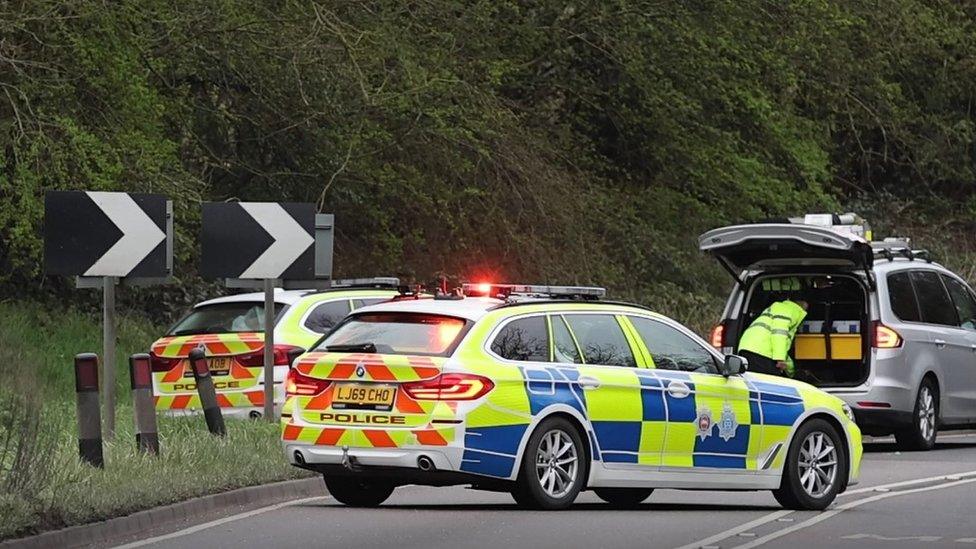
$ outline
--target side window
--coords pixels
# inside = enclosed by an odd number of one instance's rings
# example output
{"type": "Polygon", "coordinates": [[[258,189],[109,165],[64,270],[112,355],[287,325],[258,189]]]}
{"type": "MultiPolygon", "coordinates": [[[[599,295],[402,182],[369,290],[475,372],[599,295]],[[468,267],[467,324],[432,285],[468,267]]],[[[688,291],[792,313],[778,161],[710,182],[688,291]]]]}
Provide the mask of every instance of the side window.
{"type": "Polygon", "coordinates": [[[970,330],[976,330],[976,302],[973,298],[972,293],[966,285],[954,278],[942,274],[942,279],[947,288],[958,315],[960,327],[970,330]]]}
{"type": "Polygon", "coordinates": [[[580,352],[578,347],[569,329],[563,316],[559,315],[552,315],[550,319],[552,329],[554,361],[562,363],[573,363],[578,364],[582,363],[580,352]]]}
{"type": "Polygon", "coordinates": [[[323,334],[328,332],[341,320],[349,313],[349,301],[344,299],[322,303],[314,307],[303,323],[304,327],[315,332],[323,334]]]}
{"type": "Polygon", "coordinates": [[[917,296],[921,311],[922,322],[942,325],[957,326],[958,322],[955,309],[937,273],[933,271],[911,271],[911,277],[917,296]]]}
{"type": "Polygon", "coordinates": [[[695,340],[678,330],[664,323],[642,317],[629,317],[632,323],[651,354],[656,368],[703,373],[719,373],[713,355],[695,340]]]}
{"type": "Polygon", "coordinates": [[[545,316],[540,315],[515,320],[505,325],[492,342],[491,349],[500,356],[508,360],[549,362],[549,352],[548,337],[545,316]]]}
{"type": "Polygon", "coordinates": [[[367,306],[372,305],[383,302],[388,300],[388,298],[365,298],[361,299],[353,299],[353,309],[358,309],[367,306]]]}
{"type": "Polygon", "coordinates": [[[899,320],[909,322],[921,322],[921,317],[913,288],[907,271],[889,274],[887,278],[887,283],[889,295],[889,302],[893,313],[899,320]]]}
{"type": "Polygon", "coordinates": [[[600,314],[572,314],[565,317],[582,351],[585,362],[591,364],[636,367],[636,361],[620,325],[614,315],[600,314]]]}

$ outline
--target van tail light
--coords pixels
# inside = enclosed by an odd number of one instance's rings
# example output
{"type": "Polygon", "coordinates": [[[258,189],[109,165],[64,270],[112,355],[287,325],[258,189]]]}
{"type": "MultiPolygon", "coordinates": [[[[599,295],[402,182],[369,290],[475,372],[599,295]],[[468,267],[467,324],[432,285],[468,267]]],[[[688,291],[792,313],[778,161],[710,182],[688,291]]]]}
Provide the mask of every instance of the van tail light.
{"type": "Polygon", "coordinates": [[[455,373],[445,373],[431,379],[403,384],[401,388],[414,400],[431,400],[452,401],[475,400],[485,395],[494,388],[494,383],[486,377],[471,374],[455,373]]]}
{"type": "Polygon", "coordinates": [[[876,320],[873,324],[872,335],[873,339],[872,344],[873,348],[886,349],[901,347],[903,340],[898,332],[876,320]]]}
{"type": "Polygon", "coordinates": [[[295,369],[291,369],[287,374],[285,380],[285,392],[287,396],[296,396],[301,395],[306,396],[317,395],[328,389],[332,381],[319,379],[307,376],[300,373],[295,369]]]}
{"type": "MultiPolygon", "coordinates": [[[[301,347],[291,345],[279,344],[273,345],[273,364],[276,366],[289,366],[295,352],[302,351],[301,347]]],[[[247,354],[235,356],[235,360],[242,366],[247,367],[262,367],[264,364],[264,353],[263,348],[247,354]]]]}
{"type": "Polygon", "coordinates": [[[714,326],[710,334],[710,344],[717,349],[722,349],[725,345],[725,332],[726,326],[724,321],[718,325],[714,326]]]}
{"type": "Polygon", "coordinates": [[[149,353],[151,369],[154,372],[167,372],[173,369],[184,359],[180,358],[173,358],[161,357],[152,352],[149,353]]]}

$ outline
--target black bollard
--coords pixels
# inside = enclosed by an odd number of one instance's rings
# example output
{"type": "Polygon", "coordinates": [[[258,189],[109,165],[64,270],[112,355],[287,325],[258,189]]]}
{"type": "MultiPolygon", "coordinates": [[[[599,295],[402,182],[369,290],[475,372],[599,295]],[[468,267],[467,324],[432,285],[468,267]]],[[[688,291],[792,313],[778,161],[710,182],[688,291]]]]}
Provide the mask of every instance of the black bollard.
{"type": "Polygon", "coordinates": [[[190,351],[189,356],[194,376],[196,386],[200,399],[208,429],[210,433],[219,436],[225,436],[226,431],[221,411],[217,401],[214,385],[210,373],[204,349],[199,347],[190,351]]]}
{"type": "Polygon", "coordinates": [[[133,396],[133,401],[137,447],[141,452],[153,455],[158,455],[160,450],[155,407],[152,392],[152,376],[149,355],[143,353],[132,355],[129,360],[130,384],[133,396]]]}
{"type": "Polygon", "coordinates": [[[104,464],[99,397],[98,374],[98,358],[96,354],[90,353],[82,353],[75,356],[75,367],[79,455],[80,459],[95,467],[103,468],[104,464]]]}

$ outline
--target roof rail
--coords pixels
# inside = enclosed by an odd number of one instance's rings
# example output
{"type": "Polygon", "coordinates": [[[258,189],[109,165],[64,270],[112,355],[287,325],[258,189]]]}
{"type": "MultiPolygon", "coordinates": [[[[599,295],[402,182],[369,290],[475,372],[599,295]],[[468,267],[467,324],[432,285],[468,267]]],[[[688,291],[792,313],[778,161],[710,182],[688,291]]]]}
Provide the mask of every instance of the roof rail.
{"type": "Polygon", "coordinates": [[[558,299],[571,299],[594,300],[600,299],[606,295],[606,289],[601,287],[534,285],[512,284],[465,283],[462,286],[462,291],[465,296],[473,296],[495,297],[503,299],[507,299],[513,296],[528,297],[546,297],[558,299]]]}
{"type": "Polygon", "coordinates": [[[924,249],[913,249],[908,245],[909,239],[899,239],[887,238],[883,241],[879,242],[870,242],[875,256],[881,256],[892,262],[898,256],[903,257],[911,261],[918,259],[923,260],[929,263],[933,262],[930,252],[924,249]]]}
{"type": "Polygon", "coordinates": [[[400,284],[399,278],[393,277],[371,277],[369,278],[358,278],[333,280],[330,288],[397,288],[400,284]]]}

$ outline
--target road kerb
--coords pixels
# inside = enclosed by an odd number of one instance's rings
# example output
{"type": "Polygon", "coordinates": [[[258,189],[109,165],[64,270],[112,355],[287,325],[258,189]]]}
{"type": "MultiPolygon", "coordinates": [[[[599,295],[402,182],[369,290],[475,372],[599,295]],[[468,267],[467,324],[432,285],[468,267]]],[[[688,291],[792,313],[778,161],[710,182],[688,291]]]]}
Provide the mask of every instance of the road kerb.
{"type": "Polygon", "coordinates": [[[27,537],[0,542],[0,549],[20,549],[58,547],[78,547],[122,541],[126,538],[150,528],[155,529],[198,518],[199,514],[246,505],[260,506],[303,497],[322,496],[328,494],[320,477],[314,477],[243,488],[196,498],[182,502],[163,506],[104,521],[75,526],[27,537]]]}

